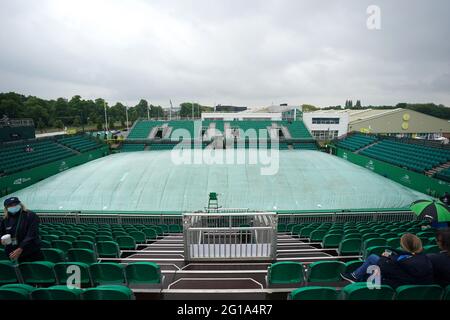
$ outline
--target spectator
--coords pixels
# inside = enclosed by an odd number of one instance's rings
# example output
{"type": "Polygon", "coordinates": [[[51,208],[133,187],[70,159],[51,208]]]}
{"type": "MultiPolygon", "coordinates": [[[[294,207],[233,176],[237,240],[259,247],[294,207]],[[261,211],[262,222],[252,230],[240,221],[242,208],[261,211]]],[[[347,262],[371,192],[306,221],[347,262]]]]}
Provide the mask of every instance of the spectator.
{"type": "Polygon", "coordinates": [[[39,218],[34,212],[27,210],[17,197],[12,197],[4,200],[4,218],[0,224],[0,232],[1,242],[5,247],[5,252],[11,260],[20,262],[18,263],[44,260],[40,245],[39,230],[39,218]]]}
{"type": "Polygon", "coordinates": [[[428,254],[428,256],[431,261],[433,266],[434,282],[444,287],[450,285],[450,229],[446,228],[438,231],[436,237],[436,241],[441,251],[440,253],[428,254]]]}
{"type": "Polygon", "coordinates": [[[446,205],[449,206],[450,204],[450,194],[449,196],[448,192],[444,192],[446,193],[439,199],[446,205]]]}
{"type": "Polygon", "coordinates": [[[352,273],[347,273],[341,274],[342,278],[351,282],[364,282],[368,275],[367,270],[370,265],[378,265],[381,275],[381,283],[395,288],[402,285],[424,285],[433,283],[433,268],[430,260],[426,255],[422,253],[423,249],[421,239],[412,234],[408,233],[402,236],[400,240],[402,251],[385,252],[380,256],[373,254],[369,256],[362,266],[352,273]]]}

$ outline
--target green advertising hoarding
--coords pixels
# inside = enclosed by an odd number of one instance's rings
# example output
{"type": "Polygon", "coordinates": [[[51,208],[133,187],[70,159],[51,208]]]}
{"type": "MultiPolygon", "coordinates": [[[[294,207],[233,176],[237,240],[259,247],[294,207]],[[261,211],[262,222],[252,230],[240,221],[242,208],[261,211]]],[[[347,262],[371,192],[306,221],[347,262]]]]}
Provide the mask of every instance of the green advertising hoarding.
{"type": "Polygon", "coordinates": [[[450,192],[450,183],[429,177],[423,174],[418,173],[384,162],[365,156],[351,152],[351,151],[340,148],[336,148],[336,155],[358,165],[366,168],[389,179],[415,190],[435,197],[440,197],[446,192],[450,192]]]}
{"type": "Polygon", "coordinates": [[[53,162],[7,176],[0,178],[0,197],[4,196],[22,189],[58,173],[68,169],[85,163],[98,158],[105,156],[109,154],[109,148],[106,146],[101,148],[64,159],[53,162]]]}

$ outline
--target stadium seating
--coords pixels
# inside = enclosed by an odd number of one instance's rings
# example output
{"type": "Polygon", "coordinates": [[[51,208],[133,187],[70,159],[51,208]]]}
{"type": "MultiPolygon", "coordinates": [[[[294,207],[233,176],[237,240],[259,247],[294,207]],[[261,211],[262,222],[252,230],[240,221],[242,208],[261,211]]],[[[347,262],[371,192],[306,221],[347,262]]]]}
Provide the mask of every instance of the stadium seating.
{"type": "Polygon", "coordinates": [[[11,261],[7,260],[4,260],[0,261],[0,285],[17,283],[19,280],[15,271],[15,269],[14,265],[11,261]]]}
{"type": "Polygon", "coordinates": [[[358,134],[348,135],[345,139],[340,140],[337,144],[338,147],[341,147],[347,149],[351,151],[355,151],[362,148],[367,146],[377,141],[377,137],[373,136],[358,134]]]}
{"type": "Polygon", "coordinates": [[[90,271],[94,285],[118,284],[121,285],[126,283],[125,273],[124,272],[125,268],[123,265],[116,263],[101,262],[99,263],[94,263],[90,265],[90,271]]]}
{"type": "Polygon", "coordinates": [[[103,286],[99,286],[95,288],[86,289],[82,296],[83,300],[134,300],[134,295],[132,290],[125,286],[117,285],[105,285],[103,286]]]}
{"type": "Polygon", "coordinates": [[[337,282],[341,281],[340,273],[344,272],[345,268],[345,263],[338,261],[316,261],[318,262],[310,263],[307,278],[307,282],[337,282]]]}
{"type": "Polygon", "coordinates": [[[147,139],[149,136],[152,129],[163,124],[163,122],[159,121],[152,121],[143,120],[136,122],[136,123],[129,134],[127,138],[128,139],[147,139]]]}
{"type": "Polygon", "coordinates": [[[19,264],[20,273],[23,279],[24,283],[32,285],[49,284],[56,284],[56,279],[55,274],[53,269],[55,264],[51,262],[45,261],[38,261],[36,262],[27,262],[19,264]]]}
{"type": "Polygon", "coordinates": [[[84,135],[74,135],[76,136],[71,136],[60,138],[57,141],[62,144],[70,148],[78,151],[82,153],[88,151],[96,149],[102,146],[101,145],[101,144],[89,138],[88,136],[84,135]]]}
{"type": "Polygon", "coordinates": [[[294,143],[293,146],[294,149],[297,150],[317,150],[317,145],[314,143],[294,143]]]}
{"type": "Polygon", "coordinates": [[[436,285],[405,285],[397,288],[396,291],[396,300],[440,300],[444,292],[440,286],[436,285]]]}
{"type": "Polygon", "coordinates": [[[65,285],[58,285],[45,288],[40,288],[36,289],[31,292],[31,296],[33,300],[80,300],[83,290],[76,288],[70,288],[65,285]]]}
{"type": "Polygon", "coordinates": [[[79,262],[75,262],[66,262],[56,263],[54,266],[54,270],[57,280],[58,284],[62,285],[67,284],[68,277],[74,272],[74,267],[78,267],[80,271],[80,283],[83,285],[88,285],[92,284],[92,282],[88,264],[79,262]]]}
{"type": "MultiPolygon", "coordinates": [[[[168,126],[172,128],[172,130],[169,137],[171,140],[177,140],[177,141],[185,138],[194,139],[199,137],[200,136],[200,132],[194,132],[195,128],[194,121],[188,120],[178,120],[176,121],[170,121],[168,122],[168,126]],[[181,134],[182,138],[180,136],[179,132],[176,132],[177,129],[183,129],[184,133],[181,134]]],[[[198,130],[200,127],[199,125],[198,130]]]]}
{"type": "Polygon", "coordinates": [[[337,300],[338,296],[338,293],[335,288],[330,287],[310,286],[299,288],[291,292],[289,296],[290,300],[337,300]]]}
{"type": "Polygon", "coordinates": [[[375,289],[369,288],[365,282],[360,283],[353,283],[348,285],[343,288],[341,293],[342,295],[341,299],[350,300],[393,300],[395,295],[395,291],[389,286],[385,285],[381,285],[380,288],[375,289]]]}
{"type": "Polygon", "coordinates": [[[435,167],[450,161],[450,150],[445,149],[441,149],[420,145],[403,143],[389,140],[383,140],[378,143],[360,152],[361,154],[372,158],[390,163],[401,167],[405,167],[411,170],[422,173],[435,167]]]}
{"type": "Polygon", "coordinates": [[[268,286],[276,284],[292,284],[304,282],[303,263],[293,262],[288,261],[286,262],[278,262],[273,264],[268,267],[267,276],[267,284],[268,286]]]}
{"type": "Polygon", "coordinates": [[[312,137],[310,133],[303,122],[303,121],[298,120],[300,121],[291,121],[293,122],[286,121],[282,121],[281,123],[288,128],[289,132],[290,133],[292,138],[297,139],[312,139],[312,137]]]}
{"type": "Polygon", "coordinates": [[[10,284],[8,285],[4,285],[0,287],[0,300],[30,300],[31,298],[31,294],[35,289],[34,287],[29,285],[23,284],[10,284]]]}
{"type": "Polygon", "coordinates": [[[46,140],[40,141],[38,140],[34,142],[16,144],[6,147],[2,147],[0,150],[0,174],[7,175],[24,170],[66,158],[77,154],[74,151],[66,148],[51,140],[46,140]],[[25,151],[25,147],[28,143],[34,151],[28,152],[25,151]]]}
{"type": "Polygon", "coordinates": [[[126,275],[127,280],[129,285],[140,284],[138,285],[145,284],[157,284],[161,283],[162,279],[160,268],[160,266],[155,263],[149,262],[136,262],[127,265],[125,269],[126,275]]]}
{"type": "Polygon", "coordinates": [[[121,152],[129,152],[144,151],[145,147],[145,144],[131,144],[123,143],[121,147],[121,152]]]}
{"type": "Polygon", "coordinates": [[[435,178],[437,178],[445,181],[450,182],[450,167],[446,169],[440,171],[435,174],[435,178]]]}

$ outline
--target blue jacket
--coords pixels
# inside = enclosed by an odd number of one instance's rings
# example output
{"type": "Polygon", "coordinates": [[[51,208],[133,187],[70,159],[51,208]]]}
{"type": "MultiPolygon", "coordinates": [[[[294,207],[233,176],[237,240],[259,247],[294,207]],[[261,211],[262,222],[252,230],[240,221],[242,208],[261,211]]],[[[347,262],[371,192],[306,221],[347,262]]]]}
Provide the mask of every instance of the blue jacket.
{"type": "Polygon", "coordinates": [[[13,238],[17,233],[17,245],[9,245],[5,246],[5,253],[9,256],[11,252],[12,252],[19,247],[23,249],[21,257],[26,257],[40,251],[41,247],[40,245],[39,228],[39,218],[33,211],[22,211],[14,215],[9,215],[9,217],[2,220],[0,224],[0,237],[6,234],[10,234],[13,238]],[[21,215],[20,224],[16,234],[17,225],[21,215]]]}
{"type": "Polygon", "coordinates": [[[403,252],[399,252],[398,254],[394,254],[389,257],[381,257],[378,263],[381,273],[381,283],[384,284],[389,285],[394,288],[403,285],[422,285],[433,284],[433,267],[430,259],[424,253],[413,255],[403,252]]]}

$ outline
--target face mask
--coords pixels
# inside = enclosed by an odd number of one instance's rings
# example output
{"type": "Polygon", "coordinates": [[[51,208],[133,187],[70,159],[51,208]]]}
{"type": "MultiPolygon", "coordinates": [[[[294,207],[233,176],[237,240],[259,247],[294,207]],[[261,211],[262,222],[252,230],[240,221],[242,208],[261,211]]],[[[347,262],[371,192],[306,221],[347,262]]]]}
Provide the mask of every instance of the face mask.
{"type": "Polygon", "coordinates": [[[19,205],[15,205],[17,206],[11,207],[8,208],[8,212],[13,215],[20,211],[21,210],[21,206],[19,205]]]}

